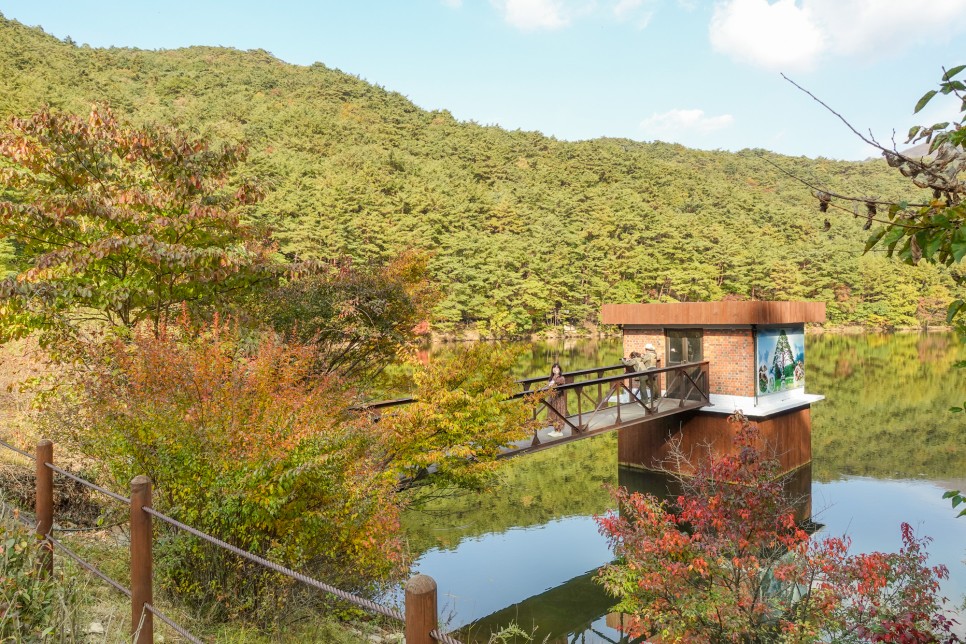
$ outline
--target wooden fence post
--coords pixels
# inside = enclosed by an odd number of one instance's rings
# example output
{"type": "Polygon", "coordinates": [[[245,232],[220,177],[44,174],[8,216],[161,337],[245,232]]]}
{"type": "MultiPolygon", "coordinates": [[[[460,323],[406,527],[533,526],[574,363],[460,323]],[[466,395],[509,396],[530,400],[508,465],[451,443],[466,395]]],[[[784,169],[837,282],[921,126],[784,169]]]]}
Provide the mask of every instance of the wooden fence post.
{"type": "Polygon", "coordinates": [[[408,581],[405,588],[405,638],[406,644],[434,644],[434,639],[430,636],[430,632],[436,630],[438,626],[437,599],[437,584],[433,578],[422,574],[417,574],[408,581]]]}
{"type": "Polygon", "coordinates": [[[152,589],[152,517],[141,508],[152,506],[152,493],[151,482],[148,477],[141,475],[134,478],[131,482],[130,530],[132,634],[136,634],[135,644],[152,644],[154,640],[153,635],[153,614],[145,608],[145,604],[153,604],[152,589]]]}
{"type": "Polygon", "coordinates": [[[39,539],[43,539],[40,556],[41,568],[41,575],[48,578],[53,574],[53,544],[45,539],[46,535],[50,532],[53,522],[53,471],[45,465],[53,462],[53,443],[49,440],[43,439],[36,445],[36,471],[35,493],[36,533],[39,539]]]}

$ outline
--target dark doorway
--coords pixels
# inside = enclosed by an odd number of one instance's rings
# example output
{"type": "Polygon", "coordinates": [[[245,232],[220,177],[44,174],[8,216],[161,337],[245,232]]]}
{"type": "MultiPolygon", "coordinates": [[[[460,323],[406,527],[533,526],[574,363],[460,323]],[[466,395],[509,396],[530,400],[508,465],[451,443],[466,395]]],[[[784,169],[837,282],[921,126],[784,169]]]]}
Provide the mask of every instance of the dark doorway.
{"type": "MultiPolygon", "coordinates": [[[[671,367],[682,363],[699,362],[703,360],[703,329],[667,329],[666,334],[666,366],[671,367]]],[[[667,378],[668,386],[666,394],[667,398],[681,398],[687,390],[688,380],[682,377],[675,377],[676,374],[668,373],[667,378]]]]}

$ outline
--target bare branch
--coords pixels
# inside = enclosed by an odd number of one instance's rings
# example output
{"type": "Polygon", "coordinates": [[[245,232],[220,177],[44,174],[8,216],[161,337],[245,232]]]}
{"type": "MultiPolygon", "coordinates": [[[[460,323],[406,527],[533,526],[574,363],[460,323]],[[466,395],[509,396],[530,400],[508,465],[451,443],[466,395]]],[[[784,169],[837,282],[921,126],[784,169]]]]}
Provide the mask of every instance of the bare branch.
{"type": "MultiPolygon", "coordinates": [[[[846,196],[830,191],[790,172],[778,164],[760,154],[759,158],[794,180],[814,190],[821,195],[828,197],[827,206],[839,209],[855,217],[855,213],[851,210],[835,204],[829,199],[833,198],[851,202],[891,206],[896,205],[896,202],[879,200],[874,198],[846,196]]],[[[913,229],[922,229],[927,228],[871,217],[871,221],[913,229]]],[[[907,204],[908,207],[928,207],[930,204],[907,204]]]]}
{"type": "Polygon", "coordinates": [[[928,166],[921,161],[907,156],[898,151],[895,146],[891,149],[884,147],[876,141],[870,130],[870,139],[860,132],[844,117],[808,90],[799,85],[782,73],[781,76],[792,85],[810,97],[839,119],[857,136],[864,142],[873,147],[881,151],[883,155],[887,157],[892,156],[897,158],[904,162],[918,167],[924,171],[928,171],[928,166]]]}

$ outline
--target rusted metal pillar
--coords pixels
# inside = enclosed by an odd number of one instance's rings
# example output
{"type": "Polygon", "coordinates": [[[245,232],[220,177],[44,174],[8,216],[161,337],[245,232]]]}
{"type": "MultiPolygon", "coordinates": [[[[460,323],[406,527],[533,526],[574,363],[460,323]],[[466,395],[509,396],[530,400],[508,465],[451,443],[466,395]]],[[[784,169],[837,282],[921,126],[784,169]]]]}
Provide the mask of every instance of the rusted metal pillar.
{"type": "Polygon", "coordinates": [[[429,634],[438,628],[437,597],[437,585],[434,579],[426,575],[418,574],[407,582],[405,590],[405,640],[407,644],[434,644],[434,640],[429,634]]]}
{"type": "Polygon", "coordinates": [[[130,534],[132,633],[135,637],[134,644],[152,644],[154,640],[153,635],[153,614],[145,608],[145,604],[153,604],[152,575],[153,562],[152,557],[152,517],[143,508],[152,506],[152,488],[150,479],[143,474],[131,480],[130,534]]]}
{"type": "Polygon", "coordinates": [[[35,493],[36,533],[39,539],[43,540],[40,553],[40,568],[42,576],[49,578],[53,571],[53,544],[45,538],[52,528],[53,520],[53,472],[46,464],[53,464],[53,443],[49,440],[43,439],[36,445],[36,478],[35,493]]]}

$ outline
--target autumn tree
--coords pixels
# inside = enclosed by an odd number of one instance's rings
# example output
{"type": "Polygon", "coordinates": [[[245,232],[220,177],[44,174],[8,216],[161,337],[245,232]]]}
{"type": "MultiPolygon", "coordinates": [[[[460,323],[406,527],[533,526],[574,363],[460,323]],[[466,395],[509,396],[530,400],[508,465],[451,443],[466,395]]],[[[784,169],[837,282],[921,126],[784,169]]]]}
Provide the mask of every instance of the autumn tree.
{"type": "Polygon", "coordinates": [[[324,265],[312,274],[280,284],[266,291],[253,294],[244,301],[244,314],[259,324],[266,324],[286,336],[316,346],[320,372],[337,373],[345,377],[376,374],[389,364],[403,360],[406,350],[428,333],[431,310],[439,298],[439,291],[428,275],[429,254],[412,251],[403,253],[383,264],[359,264],[346,258],[324,265]]]}
{"type": "Polygon", "coordinates": [[[532,434],[532,405],[525,401],[510,399],[520,388],[508,375],[519,354],[518,348],[478,343],[458,350],[426,365],[416,367],[413,376],[415,402],[392,410],[379,423],[386,445],[385,467],[408,488],[426,484],[428,472],[431,485],[481,489],[490,483],[502,448],[532,434]]]}
{"type": "MultiPolygon", "coordinates": [[[[186,318],[161,325],[157,334],[146,323],[134,329],[129,338],[87,345],[86,369],[70,369],[58,388],[42,395],[38,420],[43,432],[70,453],[85,456],[97,478],[120,490],[138,473],[151,477],[158,509],[233,544],[317,576],[340,587],[366,593],[404,574],[405,549],[399,522],[399,513],[413,501],[412,487],[478,486],[493,469],[499,446],[525,436],[532,411],[519,401],[506,400],[515,391],[508,370],[516,355],[510,350],[476,346],[426,367],[414,366],[421,403],[398,414],[360,410],[360,393],[351,379],[318,370],[318,344],[268,333],[255,336],[218,318],[199,327],[186,318]]],[[[226,618],[236,615],[276,620],[294,591],[263,569],[245,564],[178,532],[159,540],[158,572],[163,585],[191,604],[226,618]]]]}
{"type": "Polygon", "coordinates": [[[659,635],[662,642],[806,642],[813,641],[868,642],[884,641],[957,642],[942,608],[938,581],[949,574],[943,566],[928,567],[924,549],[927,539],[917,538],[907,524],[902,526],[903,549],[898,553],[849,554],[848,540],[831,537],[813,540],[795,520],[794,501],[784,491],[777,460],[768,456],[756,426],[737,414],[731,420],[735,428],[736,453],[698,463],[694,477],[683,481],[683,492],[672,505],[651,495],[614,490],[620,511],[598,518],[599,527],[615,549],[617,561],[601,569],[599,580],[620,602],[616,609],[630,616],[628,629],[633,637],[659,635]]]}
{"type": "Polygon", "coordinates": [[[247,182],[230,189],[231,173],[246,153],[242,146],[214,147],[203,139],[163,127],[136,128],[119,123],[107,106],[94,106],[87,119],[46,108],[27,118],[12,118],[0,135],[0,176],[4,185],[0,198],[0,235],[16,244],[20,270],[0,283],[0,327],[3,339],[26,335],[36,329],[73,329],[89,320],[130,328],[147,319],[158,329],[179,303],[208,304],[283,270],[272,259],[273,245],[264,235],[241,221],[240,209],[259,200],[261,194],[247,182]]]}

